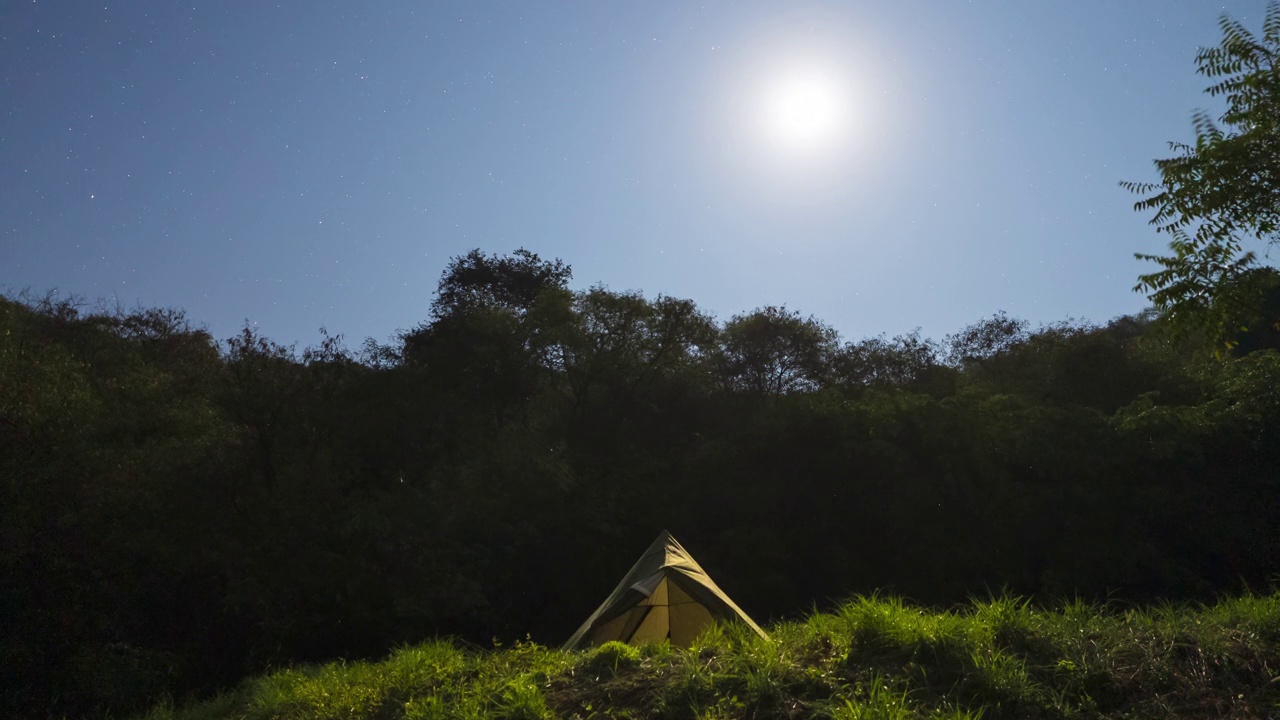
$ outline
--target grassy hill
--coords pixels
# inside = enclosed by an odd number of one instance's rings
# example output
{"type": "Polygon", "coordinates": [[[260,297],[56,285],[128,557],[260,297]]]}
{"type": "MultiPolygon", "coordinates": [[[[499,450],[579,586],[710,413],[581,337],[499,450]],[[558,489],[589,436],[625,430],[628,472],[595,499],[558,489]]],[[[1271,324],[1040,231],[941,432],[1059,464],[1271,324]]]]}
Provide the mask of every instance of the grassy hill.
{"type": "Polygon", "coordinates": [[[247,681],[234,691],[193,707],[156,707],[145,720],[211,720],[215,718],[338,720],[470,718],[833,718],[837,719],[1175,717],[1280,718],[1280,594],[1229,599],[1211,606],[1164,605],[1140,608],[1072,602],[1047,610],[1007,597],[942,612],[916,607],[895,598],[858,597],[832,612],[773,626],[769,641],[734,627],[714,627],[687,651],[664,645],[636,647],[613,643],[583,653],[565,653],[528,642],[486,650],[466,649],[444,640],[401,649],[382,662],[292,668],[247,681]]]}

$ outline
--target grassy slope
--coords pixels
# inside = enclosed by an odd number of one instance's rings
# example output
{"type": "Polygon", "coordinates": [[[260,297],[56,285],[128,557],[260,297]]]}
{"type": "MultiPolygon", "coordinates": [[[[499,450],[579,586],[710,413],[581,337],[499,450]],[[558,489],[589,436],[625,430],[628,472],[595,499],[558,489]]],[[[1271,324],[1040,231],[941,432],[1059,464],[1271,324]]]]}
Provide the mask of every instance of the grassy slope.
{"type": "Polygon", "coordinates": [[[768,642],[736,627],[714,628],[687,652],[662,645],[635,648],[615,643],[585,653],[564,653],[528,643],[476,653],[443,641],[402,649],[380,663],[343,663],[288,670],[245,682],[237,691],[186,709],[156,708],[146,720],[266,719],[605,718],[854,718],[1280,717],[1280,594],[1229,600],[1207,607],[1163,606],[1148,610],[1070,603],[1048,612],[1008,598],[976,603],[961,610],[941,613],[907,605],[896,599],[859,598],[834,611],[775,626],[768,642]]]}

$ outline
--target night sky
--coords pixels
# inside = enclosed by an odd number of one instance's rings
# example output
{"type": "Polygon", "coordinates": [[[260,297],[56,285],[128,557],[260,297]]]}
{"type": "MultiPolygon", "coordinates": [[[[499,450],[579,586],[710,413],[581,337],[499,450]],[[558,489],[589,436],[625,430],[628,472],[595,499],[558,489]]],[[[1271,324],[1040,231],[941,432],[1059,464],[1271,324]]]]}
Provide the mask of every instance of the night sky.
{"type": "Polygon", "coordinates": [[[1147,304],[1130,289],[1146,267],[1131,256],[1165,247],[1117,181],[1156,179],[1151,159],[1167,154],[1166,140],[1190,140],[1193,108],[1216,110],[1195,71],[1194,51],[1221,39],[1216,20],[1225,12],[1258,30],[1266,0],[1034,1],[496,3],[302,2],[98,3],[2,0],[0,15],[0,288],[71,293],[112,304],[177,307],[221,338],[249,321],[278,342],[314,343],[321,325],[355,343],[367,335],[383,340],[424,320],[447,259],[473,248],[505,253],[522,246],[573,265],[576,289],[597,285],[691,298],[721,319],[771,303],[814,314],[851,339],[914,329],[937,339],[998,310],[1039,323],[1076,318],[1104,321],[1147,304]]]}

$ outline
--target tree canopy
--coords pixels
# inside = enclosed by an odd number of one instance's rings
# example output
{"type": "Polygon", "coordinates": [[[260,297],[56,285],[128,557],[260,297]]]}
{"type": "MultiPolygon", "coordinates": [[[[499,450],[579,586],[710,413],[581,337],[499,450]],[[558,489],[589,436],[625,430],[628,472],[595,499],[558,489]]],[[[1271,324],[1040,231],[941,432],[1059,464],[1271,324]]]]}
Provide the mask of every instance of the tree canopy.
{"type": "Polygon", "coordinates": [[[264,666],[377,655],[396,645],[442,634],[477,642],[525,637],[558,644],[580,622],[657,531],[667,527],[695,548],[724,589],[761,621],[807,611],[816,603],[885,587],[925,602],[952,603],[997,586],[1026,594],[1132,598],[1206,598],[1227,590],[1265,586],[1279,570],[1280,362],[1275,335],[1250,337],[1227,362],[1202,362],[1156,334],[1151,316],[1040,327],[997,314],[936,343],[917,334],[846,341],[818,318],[771,306],[717,321],[687,299],[566,286],[568,265],[523,253],[507,257],[471,253],[451,264],[427,321],[388,346],[368,341],[355,353],[336,336],[298,352],[248,329],[220,343],[175,311],[103,312],[58,299],[0,297],[0,712],[6,715],[124,713],[158,696],[210,692],[264,666]]]}

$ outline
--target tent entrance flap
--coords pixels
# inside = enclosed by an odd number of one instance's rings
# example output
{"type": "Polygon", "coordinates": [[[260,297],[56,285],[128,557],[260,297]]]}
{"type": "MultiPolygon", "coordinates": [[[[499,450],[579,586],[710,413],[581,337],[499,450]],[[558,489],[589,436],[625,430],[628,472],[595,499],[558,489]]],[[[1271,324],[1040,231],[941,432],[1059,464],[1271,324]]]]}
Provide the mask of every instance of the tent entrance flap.
{"type": "Polygon", "coordinates": [[[669,533],[663,532],[645,552],[609,596],[562,647],[576,649],[616,641],[635,643],[670,640],[673,644],[686,647],[708,626],[717,621],[742,621],[762,637],[767,636],[711,579],[686,550],[669,533]]]}

